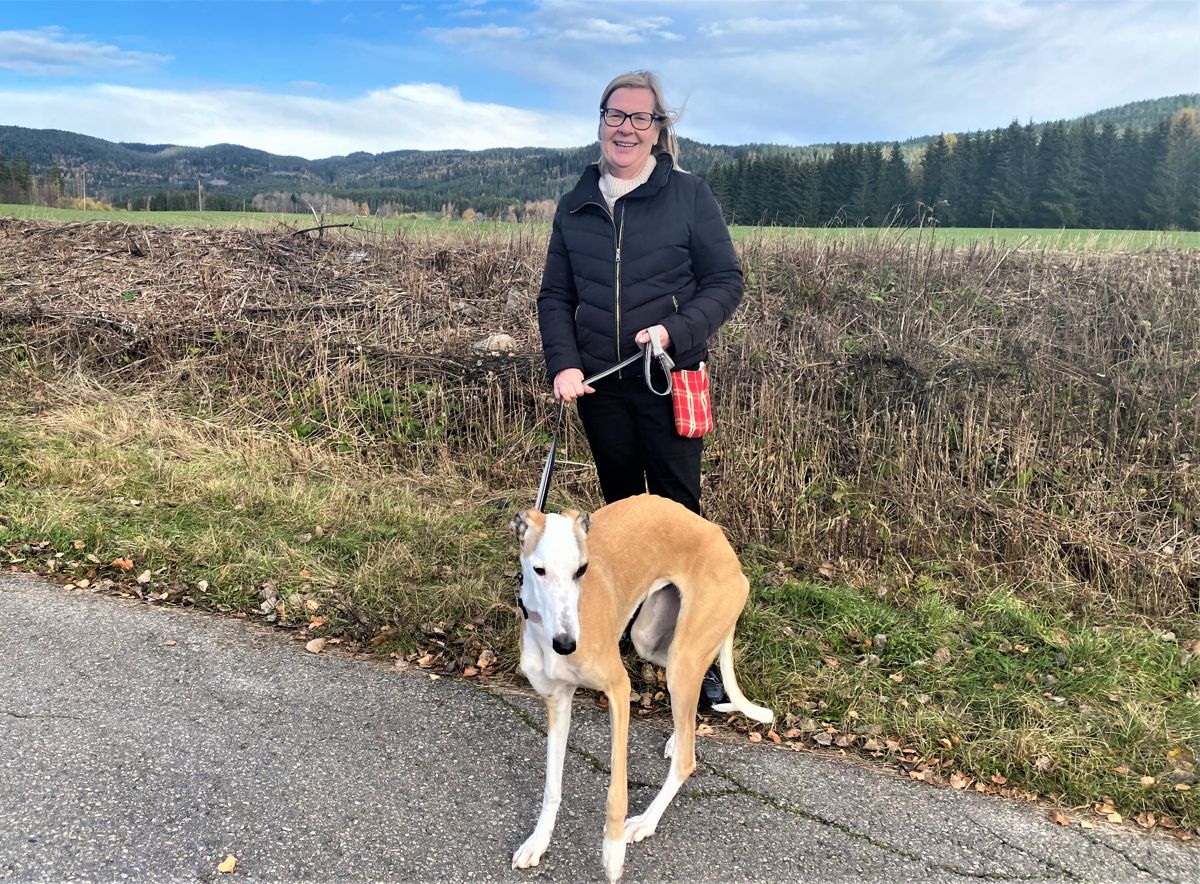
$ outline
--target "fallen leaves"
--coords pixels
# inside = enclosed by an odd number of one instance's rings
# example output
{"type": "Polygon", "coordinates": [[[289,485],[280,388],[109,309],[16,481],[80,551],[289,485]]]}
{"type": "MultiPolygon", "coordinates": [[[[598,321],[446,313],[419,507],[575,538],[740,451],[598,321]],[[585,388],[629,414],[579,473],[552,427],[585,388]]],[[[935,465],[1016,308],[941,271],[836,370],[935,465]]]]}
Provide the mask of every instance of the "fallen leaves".
{"type": "Polygon", "coordinates": [[[1048,756],[1042,756],[1035,761],[1034,766],[1037,771],[1047,774],[1051,773],[1057,768],[1059,763],[1057,759],[1052,758],[1048,756]]]}

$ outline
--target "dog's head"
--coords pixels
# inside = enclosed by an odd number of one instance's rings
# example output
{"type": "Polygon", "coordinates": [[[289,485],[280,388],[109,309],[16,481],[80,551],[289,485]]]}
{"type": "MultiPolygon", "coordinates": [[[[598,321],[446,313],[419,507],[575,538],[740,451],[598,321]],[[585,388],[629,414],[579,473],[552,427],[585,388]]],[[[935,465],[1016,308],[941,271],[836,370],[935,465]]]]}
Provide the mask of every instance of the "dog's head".
{"type": "Polygon", "coordinates": [[[523,574],[521,600],[530,621],[541,628],[557,654],[568,655],[574,652],[579,636],[579,606],[580,586],[588,566],[586,535],[589,525],[589,515],[570,509],[560,514],[546,514],[534,509],[520,511],[513,519],[511,525],[518,537],[521,547],[520,555],[523,574]]]}

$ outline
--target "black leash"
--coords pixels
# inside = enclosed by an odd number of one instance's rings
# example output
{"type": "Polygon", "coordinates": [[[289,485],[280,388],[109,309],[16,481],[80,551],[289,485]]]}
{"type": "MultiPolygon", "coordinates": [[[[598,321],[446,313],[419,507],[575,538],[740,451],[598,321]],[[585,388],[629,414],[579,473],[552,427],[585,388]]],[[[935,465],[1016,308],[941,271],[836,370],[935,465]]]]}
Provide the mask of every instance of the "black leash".
{"type": "MultiPolygon", "coordinates": [[[[645,381],[651,392],[661,396],[669,395],[671,391],[671,370],[674,364],[670,357],[662,349],[656,334],[651,334],[651,344],[643,348],[632,356],[583,381],[584,386],[588,386],[631,364],[640,358],[644,361],[643,371],[645,381]],[[656,390],[651,381],[650,372],[652,355],[658,359],[667,378],[667,386],[665,391],[656,390]]],[[[557,445],[565,410],[566,400],[561,398],[548,457],[543,470],[535,505],[536,510],[544,512],[556,456],[557,445]]]]}

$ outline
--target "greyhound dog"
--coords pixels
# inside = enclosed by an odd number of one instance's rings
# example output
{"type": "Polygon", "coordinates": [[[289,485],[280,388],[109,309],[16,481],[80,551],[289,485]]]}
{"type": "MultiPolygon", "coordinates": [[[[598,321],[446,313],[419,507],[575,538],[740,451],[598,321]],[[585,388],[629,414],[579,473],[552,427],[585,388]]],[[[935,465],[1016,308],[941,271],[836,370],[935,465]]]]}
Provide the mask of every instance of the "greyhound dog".
{"type": "Polygon", "coordinates": [[[611,721],[611,774],[601,861],[610,882],[622,875],[626,844],[652,836],[666,807],[695,767],[696,709],[704,673],[719,652],[722,679],[731,703],[713,707],[717,711],[737,711],[763,724],[774,720],[771,710],[750,703],[738,688],[733,665],[732,633],[750,591],[738,559],[721,528],[675,502],[652,495],[638,495],[601,508],[590,516],[571,510],[555,515],[527,508],[511,520],[521,545],[522,584],[520,603],[525,619],[521,639],[520,669],[547,703],[548,725],[546,774],[541,811],[533,832],[513,855],[513,868],[536,867],[549,843],[561,798],[561,781],[574,693],[580,685],[605,692],[611,721]],[[661,789],[642,815],[626,819],[628,807],[626,762],[631,684],[619,650],[619,636],[640,606],[630,636],[640,657],[665,668],[675,729],[664,750],[672,765],[661,789]]]}

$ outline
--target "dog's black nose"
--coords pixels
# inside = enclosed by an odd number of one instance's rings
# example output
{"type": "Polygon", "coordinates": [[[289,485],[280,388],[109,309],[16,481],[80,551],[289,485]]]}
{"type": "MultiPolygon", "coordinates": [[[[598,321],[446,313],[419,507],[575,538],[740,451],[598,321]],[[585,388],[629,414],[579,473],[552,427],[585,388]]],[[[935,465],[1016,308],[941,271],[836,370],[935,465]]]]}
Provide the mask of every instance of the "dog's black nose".
{"type": "Polygon", "coordinates": [[[576,648],[576,641],[565,633],[554,636],[552,642],[552,646],[555,652],[561,655],[568,655],[574,652],[576,648]]]}

